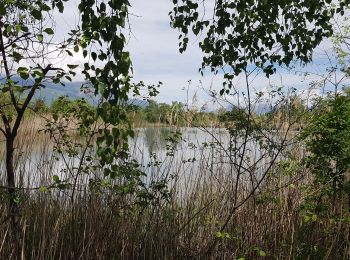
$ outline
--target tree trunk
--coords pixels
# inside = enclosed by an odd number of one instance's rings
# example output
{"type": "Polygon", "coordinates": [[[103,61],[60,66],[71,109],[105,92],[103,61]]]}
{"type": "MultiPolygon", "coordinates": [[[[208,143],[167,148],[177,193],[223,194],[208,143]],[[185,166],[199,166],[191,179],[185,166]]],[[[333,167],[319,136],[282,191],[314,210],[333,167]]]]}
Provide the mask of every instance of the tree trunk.
{"type": "Polygon", "coordinates": [[[19,207],[17,199],[17,195],[15,182],[14,159],[14,144],[15,136],[11,135],[7,137],[6,144],[6,166],[8,193],[8,212],[10,220],[10,239],[14,252],[18,259],[25,259],[24,255],[21,254],[21,229],[19,223],[19,215],[20,217],[19,207]]]}
{"type": "Polygon", "coordinates": [[[16,198],[15,182],[14,163],[14,140],[13,136],[9,136],[6,141],[6,165],[7,181],[9,200],[9,213],[11,217],[12,220],[14,220],[18,212],[17,213],[16,198]]]}

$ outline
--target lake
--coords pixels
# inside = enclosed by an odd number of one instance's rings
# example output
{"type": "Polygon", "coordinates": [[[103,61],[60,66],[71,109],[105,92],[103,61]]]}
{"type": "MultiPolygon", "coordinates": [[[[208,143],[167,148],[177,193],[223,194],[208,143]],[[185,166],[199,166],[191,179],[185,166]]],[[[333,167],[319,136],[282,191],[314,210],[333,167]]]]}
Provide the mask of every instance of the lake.
{"type": "MultiPolygon", "coordinates": [[[[135,130],[135,137],[129,139],[130,157],[140,165],[140,169],[148,175],[144,179],[145,183],[162,180],[166,181],[172,187],[178,187],[179,192],[185,193],[191,190],[194,185],[210,186],[211,189],[224,186],[234,181],[237,172],[242,175],[242,179],[248,182],[257,182],[260,176],[269,170],[270,164],[276,154],[273,150],[264,149],[264,141],[248,140],[248,145],[244,146],[242,138],[236,140],[231,137],[226,129],[218,128],[203,129],[195,128],[174,128],[164,127],[162,128],[141,128],[135,130]],[[170,141],[175,132],[181,133],[176,143],[170,141]],[[240,155],[245,148],[244,156],[240,155]]],[[[18,156],[16,163],[17,182],[19,186],[30,188],[52,184],[53,175],[57,175],[62,180],[71,180],[76,178],[75,174],[81,163],[81,155],[70,156],[53,152],[53,145],[48,136],[37,133],[32,138],[20,140],[17,148],[18,156]]],[[[90,179],[101,176],[101,172],[96,169],[88,173],[84,173],[77,177],[77,184],[86,189],[86,184],[90,179]]],[[[0,148],[0,166],[1,172],[5,172],[4,161],[4,142],[2,142],[0,148]]],[[[85,155],[93,156],[94,150],[90,148],[85,155]]],[[[84,164],[88,165],[92,164],[84,160],[84,164]]],[[[275,137],[277,143],[279,137],[275,137]]],[[[4,183],[4,174],[2,182],[4,183]]]]}

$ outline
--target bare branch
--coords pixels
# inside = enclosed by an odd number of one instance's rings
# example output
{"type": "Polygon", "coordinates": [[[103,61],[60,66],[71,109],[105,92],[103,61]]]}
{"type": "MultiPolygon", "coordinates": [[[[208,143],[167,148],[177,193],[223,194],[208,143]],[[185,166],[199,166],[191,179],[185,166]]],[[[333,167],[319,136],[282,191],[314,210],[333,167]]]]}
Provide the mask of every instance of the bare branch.
{"type": "Polygon", "coordinates": [[[29,33],[22,34],[24,35],[19,36],[11,41],[9,41],[5,46],[4,44],[4,48],[5,50],[10,47],[15,43],[21,39],[26,37],[30,35],[32,33],[27,32],[29,33]]]}
{"type": "MultiPolygon", "coordinates": [[[[2,29],[0,29],[0,47],[1,53],[3,60],[5,71],[7,79],[10,79],[11,75],[9,69],[7,61],[7,57],[6,55],[5,48],[3,40],[3,36],[2,29]]],[[[10,87],[10,92],[11,100],[17,112],[19,111],[19,109],[16,98],[15,97],[12,87],[10,87]]]]}

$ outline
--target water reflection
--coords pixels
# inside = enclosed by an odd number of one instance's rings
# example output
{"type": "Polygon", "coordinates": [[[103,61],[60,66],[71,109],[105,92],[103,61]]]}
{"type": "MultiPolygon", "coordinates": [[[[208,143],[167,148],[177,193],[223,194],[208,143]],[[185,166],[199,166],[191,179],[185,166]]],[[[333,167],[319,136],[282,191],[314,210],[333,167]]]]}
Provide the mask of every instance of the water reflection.
{"type": "MultiPolygon", "coordinates": [[[[203,184],[207,182],[211,189],[215,187],[214,182],[219,186],[223,183],[230,183],[237,171],[238,164],[255,172],[257,176],[268,168],[269,157],[260,160],[263,155],[257,142],[250,142],[244,159],[240,163],[241,158],[228,149],[230,145],[230,136],[225,129],[171,128],[141,128],[135,130],[135,137],[129,140],[131,158],[136,160],[140,164],[143,171],[147,173],[146,182],[159,179],[168,181],[173,184],[182,187],[183,191],[190,190],[191,185],[203,184]],[[181,133],[181,138],[175,143],[169,141],[176,131],[181,133]]],[[[22,142],[26,146],[16,149],[23,152],[17,161],[17,181],[24,186],[36,186],[51,184],[53,175],[57,175],[64,179],[72,177],[80,162],[80,155],[74,157],[60,156],[56,157],[48,139],[42,142],[33,142],[38,139],[32,137],[30,142],[22,142]]],[[[87,183],[90,178],[101,173],[97,170],[83,175],[77,180],[83,185],[87,183]]],[[[0,170],[4,172],[4,161],[0,155],[0,170]]],[[[5,183],[3,174],[3,183],[5,183]]]]}
{"type": "MultiPolygon", "coordinates": [[[[159,150],[164,149],[166,146],[166,141],[172,132],[172,128],[145,128],[143,129],[137,129],[136,132],[137,133],[136,138],[141,138],[141,143],[144,142],[145,146],[150,154],[158,151],[159,150]]],[[[136,140],[131,140],[132,143],[136,140]]]]}

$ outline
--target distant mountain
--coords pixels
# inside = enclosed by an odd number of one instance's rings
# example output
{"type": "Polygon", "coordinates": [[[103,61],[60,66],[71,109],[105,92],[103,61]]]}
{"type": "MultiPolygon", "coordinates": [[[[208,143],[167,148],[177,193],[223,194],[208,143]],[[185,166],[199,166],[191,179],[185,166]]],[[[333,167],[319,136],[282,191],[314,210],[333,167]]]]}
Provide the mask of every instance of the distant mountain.
{"type": "Polygon", "coordinates": [[[150,103],[146,100],[136,99],[129,99],[128,102],[128,104],[137,106],[142,108],[146,108],[149,104],[150,103]]]}
{"type": "MultiPolygon", "coordinates": [[[[56,84],[48,84],[43,88],[38,91],[36,95],[36,98],[40,98],[44,100],[46,104],[51,105],[52,101],[56,99],[60,96],[67,96],[71,99],[76,99],[86,97],[88,96],[81,91],[81,86],[85,83],[83,82],[69,82],[64,84],[66,85],[64,86],[56,84]]],[[[127,104],[130,104],[143,108],[147,107],[149,103],[145,100],[135,99],[129,99],[127,104]]]]}
{"type": "MultiPolygon", "coordinates": [[[[266,103],[261,103],[257,104],[254,108],[254,112],[259,115],[267,113],[271,111],[272,109],[270,104],[266,103]]],[[[231,111],[233,107],[233,105],[230,105],[226,107],[227,112],[228,111],[231,111]]]]}
{"type": "Polygon", "coordinates": [[[258,104],[255,108],[255,113],[259,115],[261,115],[272,111],[273,108],[272,108],[270,104],[266,103],[260,103],[262,104],[258,104]]]}
{"type": "MultiPolygon", "coordinates": [[[[64,82],[65,86],[60,85],[62,84],[47,83],[43,84],[46,85],[35,93],[34,99],[39,99],[37,98],[43,99],[46,104],[49,105],[56,99],[61,96],[67,96],[71,99],[76,99],[86,97],[88,96],[82,92],[81,88],[84,82],[64,82]]],[[[127,103],[134,105],[144,108],[148,106],[149,102],[145,100],[135,99],[130,99],[127,103]]],[[[17,76],[13,76],[12,79],[19,82],[24,85],[25,84],[30,84],[29,80],[24,80],[17,76]]],[[[5,83],[5,78],[0,76],[0,83],[5,83]]],[[[90,101],[94,101],[91,98],[90,101]]]]}
{"type": "Polygon", "coordinates": [[[36,93],[35,98],[40,98],[44,100],[46,104],[51,105],[52,101],[56,99],[60,96],[67,96],[71,99],[77,99],[86,96],[84,93],[82,93],[80,89],[83,83],[84,82],[69,82],[64,84],[66,85],[64,86],[60,85],[51,83],[47,84],[36,93]]]}

